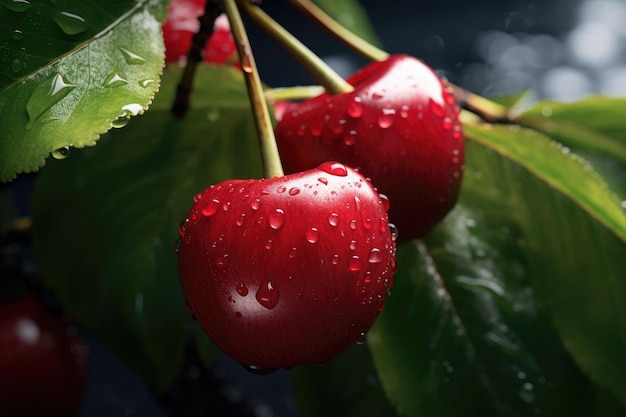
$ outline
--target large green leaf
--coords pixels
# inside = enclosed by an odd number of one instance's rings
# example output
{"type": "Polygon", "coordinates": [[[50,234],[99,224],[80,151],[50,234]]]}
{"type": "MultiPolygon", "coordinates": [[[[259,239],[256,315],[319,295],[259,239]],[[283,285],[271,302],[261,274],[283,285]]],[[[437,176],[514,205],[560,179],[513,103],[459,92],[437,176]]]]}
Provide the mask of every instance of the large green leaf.
{"type": "MultiPolygon", "coordinates": [[[[192,315],[187,311],[178,278],[173,244],[178,237],[177,227],[191,205],[193,196],[213,183],[230,178],[259,176],[261,171],[254,126],[243,78],[236,69],[200,66],[191,109],[184,120],[174,119],[169,110],[181,71],[172,67],[165,71],[162,88],[149,112],[103,138],[99,146],[73,152],[66,160],[52,162],[39,174],[34,195],[34,247],[43,277],[58,294],[66,309],[97,334],[109,349],[128,365],[142,373],[160,388],[166,387],[178,370],[192,315]]],[[[206,346],[206,341],[200,340],[200,346],[206,346]]]]}
{"type": "Polygon", "coordinates": [[[493,173],[486,176],[483,187],[495,186],[500,192],[499,199],[509,202],[511,215],[517,219],[523,232],[531,279],[539,301],[551,317],[563,341],[579,365],[592,379],[608,389],[626,404],[626,361],[626,306],[621,298],[626,292],[626,214],[619,202],[588,163],[567,152],[544,136],[528,130],[499,127],[467,127],[466,132],[469,138],[494,152],[475,152],[469,163],[478,168],[489,167],[493,173]]]}
{"type": "Polygon", "coordinates": [[[44,165],[46,156],[64,156],[68,147],[82,147],[94,145],[101,134],[130,117],[142,113],[148,107],[158,89],[164,54],[161,25],[167,0],[119,0],[97,4],[93,1],[68,0],[53,2],[30,2],[22,0],[4,0],[0,20],[0,28],[8,37],[1,36],[0,86],[0,181],[12,180],[18,173],[35,171],[44,165]]]}
{"type": "MultiPolygon", "coordinates": [[[[528,264],[524,251],[523,237],[519,228],[509,215],[510,207],[506,199],[500,199],[499,190],[484,183],[497,173],[485,165],[480,171],[468,168],[460,203],[446,219],[428,238],[426,242],[408,243],[398,248],[399,271],[394,278],[395,283],[383,313],[367,336],[384,389],[402,416],[504,416],[555,415],[588,416],[591,404],[587,383],[571,360],[547,318],[536,305],[530,285],[528,264]]],[[[475,152],[482,152],[476,146],[468,149],[470,166],[475,152]]]]}
{"type": "Polygon", "coordinates": [[[548,101],[538,102],[517,117],[515,121],[522,125],[536,129],[567,146],[573,151],[580,154],[591,161],[595,167],[612,187],[622,200],[626,200],[626,125],[624,121],[626,117],[626,99],[605,97],[592,97],[573,103],[563,103],[548,101]]]}

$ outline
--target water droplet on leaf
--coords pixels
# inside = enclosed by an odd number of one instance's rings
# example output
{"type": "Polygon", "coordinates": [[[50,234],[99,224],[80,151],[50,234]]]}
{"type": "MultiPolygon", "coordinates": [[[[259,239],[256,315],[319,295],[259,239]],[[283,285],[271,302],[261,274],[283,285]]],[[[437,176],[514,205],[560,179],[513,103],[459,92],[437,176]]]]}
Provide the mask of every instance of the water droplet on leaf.
{"type": "Polygon", "coordinates": [[[18,29],[14,30],[11,36],[14,40],[19,41],[23,39],[23,32],[20,30],[16,30],[18,29]]]}
{"type": "Polygon", "coordinates": [[[89,26],[86,22],[84,18],[78,15],[72,13],[66,12],[60,12],[55,14],[53,18],[58,25],[65,34],[70,35],[76,35],[81,33],[87,30],[89,26]]]}
{"type": "Polygon", "coordinates": [[[39,85],[34,89],[26,105],[26,108],[29,118],[26,128],[30,129],[36,120],[46,111],[65,97],[75,88],[75,85],[66,81],[61,74],[57,74],[39,85]]]}
{"type": "Polygon", "coordinates": [[[6,7],[10,10],[16,12],[24,12],[28,10],[31,6],[31,5],[30,1],[24,0],[9,0],[9,1],[5,3],[6,7]]]}
{"type": "Polygon", "coordinates": [[[69,146],[65,146],[55,150],[51,153],[52,157],[59,160],[64,159],[68,157],[70,153],[70,148],[69,146]]]}
{"type": "Polygon", "coordinates": [[[128,81],[116,72],[114,72],[109,75],[105,80],[103,84],[104,87],[111,88],[119,87],[127,84],[129,82],[128,81]]]}
{"type": "Polygon", "coordinates": [[[145,63],[146,61],[143,57],[127,49],[122,47],[118,47],[118,49],[122,54],[127,64],[132,65],[140,65],[145,63]]]}

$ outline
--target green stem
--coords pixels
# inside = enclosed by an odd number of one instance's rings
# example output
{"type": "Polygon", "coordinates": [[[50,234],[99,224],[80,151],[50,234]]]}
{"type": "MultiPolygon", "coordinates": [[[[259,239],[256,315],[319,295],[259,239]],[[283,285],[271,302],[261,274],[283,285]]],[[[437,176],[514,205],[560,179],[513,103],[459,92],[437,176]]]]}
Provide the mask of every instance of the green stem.
{"type": "MultiPolygon", "coordinates": [[[[271,118],[265,98],[263,88],[247,34],[235,0],[224,0],[224,9],[229,21],[233,37],[236,45],[241,66],[246,83],[258,137],[263,167],[263,174],[266,179],[278,176],[285,176],[282,166],[273,130],[271,118]]],[[[244,0],[244,4],[249,1],[244,0]]]]}
{"type": "Polygon", "coordinates": [[[339,23],[330,16],[310,0],[290,0],[291,3],[311,19],[330,33],[334,37],[359,54],[368,59],[375,61],[382,61],[388,58],[389,54],[385,51],[366,41],[339,23]]]}
{"type": "MultiPolygon", "coordinates": [[[[290,0],[291,3],[336,38],[360,55],[368,59],[376,61],[384,61],[390,56],[387,52],[366,41],[349,30],[335,20],[310,0],[290,0]]],[[[485,120],[489,122],[501,122],[512,123],[509,112],[507,108],[476,94],[470,92],[458,86],[451,83],[447,83],[461,107],[477,114],[485,120]]]]}
{"type": "Polygon", "coordinates": [[[324,88],[320,86],[314,85],[312,86],[303,86],[289,87],[266,89],[264,93],[266,98],[269,102],[273,102],[285,100],[303,100],[315,97],[323,93],[324,93],[324,88]]]}
{"type": "Polygon", "coordinates": [[[243,9],[250,17],[254,21],[288,51],[326,90],[331,95],[351,92],[355,89],[320,58],[295,37],[269,16],[258,6],[247,1],[242,2],[243,9]]]}

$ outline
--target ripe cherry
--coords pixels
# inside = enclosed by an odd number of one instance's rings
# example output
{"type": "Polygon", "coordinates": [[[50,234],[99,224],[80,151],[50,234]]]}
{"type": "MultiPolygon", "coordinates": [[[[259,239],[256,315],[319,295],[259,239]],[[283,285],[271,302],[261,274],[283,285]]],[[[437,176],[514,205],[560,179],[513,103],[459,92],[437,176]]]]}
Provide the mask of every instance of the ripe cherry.
{"type": "Polygon", "coordinates": [[[178,252],[180,277],[189,308],[212,340],[227,354],[253,369],[279,368],[311,363],[323,364],[361,340],[383,308],[395,268],[395,244],[388,223],[386,205],[370,182],[357,172],[339,163],[325,163],[315,169],[282,177],[256,180],[231,180],[212,186],[194,198],[195,202],[181,226],[178,252]]]}
{"type": "Polygon", "coordinates": [[[67,318],[50,313],[32,296],[23,299],[0,305],[0,413],[3,417],[20,416],[75,416],[81,401],[85,384],[88,351],[76,329],[67,318]]]}
{"type": "Polygon", "coordinates": [[[388,196],[391,203],[389,218],[399,229],[399,242],[423,236],[453,208],[459,192],[464,162],[464,139],[458,117],[459,111],[454,98],[438,76],[422,62],[410,56],[395,55],[384,61],[371,63],[346,80],[355,87],[354,92],[330,96],[325,94],[294,105],[285,111],[275,130],[280,153],[287,173],[309,169],[326,160],[336,160],[356,168],[376,185],[380,192],[388,196]]]}
{"type": "MultiPolygon", "coordinates": [[[[203,13],[206,0],[172,0],[169,5],[168,14],[162,28],[164,37],[166,53],[166,63],[185,61],[192,42],[193,35],[199,30],[200,24],[198,19],[203,13]]],[[[222,14],[216,19],[213,34],[209,39],[203,52],[205,61],[218,64],[228,63],[230,59],[234,64],[236,48],[226,16],[222,14]]]]}

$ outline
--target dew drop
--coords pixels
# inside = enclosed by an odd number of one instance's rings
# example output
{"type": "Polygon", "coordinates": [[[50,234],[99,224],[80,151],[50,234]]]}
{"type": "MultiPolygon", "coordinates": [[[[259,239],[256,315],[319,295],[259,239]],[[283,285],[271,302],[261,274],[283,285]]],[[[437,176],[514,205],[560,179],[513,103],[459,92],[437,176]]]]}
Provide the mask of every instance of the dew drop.
{"type": "Polygon", "coordinates": [[[348,173],[346,168],[343,164],[336,162],[328,162],[319,166],[319,169],[332,175],[336,176],[340,176],[342,177],[347,176],[348,173]]]}
{"type": "Polygon", "coordinates": [[[279,300],[279,293],[278,289],[274,287],[270,281],[267,281],[259,287],[256,293],[256,298],[259,303],[264,307],[268,309],[273,309],[277,304],[279,300]]]}
{"type": "Polygon", "coordinates": [[[22,69],[22,64],[20,60],[16,58],[16,59],[13,60],[11,66],[12,70],[17,73],[21,71],[22,69]]]}
{"type": "Polygon", "coordinates": [[[290,194],[288,195],[294,196],[300,193],[300,189],[296,187],[294,187],[290,189],[288,193],[290,194]]]}
{"type": "Polygon", "coordinates": [[[20,30],[14,30],[11,36],[14,40],[19,41],[23,39],[23,32],[20,30]]]}
{"type": "Polygon", "coordinates": [[[217,258],[215,262],[217,268],[221,270],[225,269],[228,263],[228,254],[226,254],[222,256],[217,258]]]}
{"type": "Polygon", "coordinates": [[[256,375],[267,375],[277,371],[278,368],[268,368],[256,366],[242,364],[243,367],[249,372],[256,375]]]}
{"type": "Polygon", "coordinates": [[[112,121],[111,124],[113,128],[122,128],[126,126],[129,122],[130,118],[125,115],[123,115],[112,121]]]}
{"type": "Polygon", "coordinates": [[[392,240],[393,241],[395,242],[397,240],[398,236],[398,232],[397,228],[393,223],[389,223],[388,226],[391,234],[392,240]]]}
{"type": "Polygon", "coordinates": [[[450,130],[452,127],[452,119],[449,117],[444,117],[442,124],[442,127],[446,130],[450,130]]]}
{"type": "Polygon", "coordinates": [[[268,218],[268,223],[272,229],[277,230],[282,228],[285,222],[285,214],[283,210],[281,209],[275,209],[273,212],[269,213],[268,218]]]}
{"type": "Polygon", "coordinates": [[[431,98],[430,100],[429,98],[429,108],[431,112],[435,115],[439,117],[443,117],[445,114],[445,110],[442,105],[438,103],[431,98]]]}
{"type": "Polygon", "coordinates": [[[67,12],[58,12],[53,18],[62,31],[68,35],[76,35],[81,33],[87,30],[89,26],[86,22],[84,18],[75,14],[67,12]]]}
{"type": "Polygon", "coordinates": [[[309,229],[305,232],[305,237],[307,241],[308,242],[314,244],[318,242],[320,236],[319,232],[317,228],[314,227],[309,229]]]}
{"type": "Polygon", "coordinates": [[[139,85],[144,88],[146,88],[155,82],[153,79],[144,79],[139,81],[139,85]]]}
{"type": "Polygon", "coordinates": [[[340,258],[338,254],[337,254],[333,255],[333,256],[331,260],[331,262],[333,265],[337,265],[339,262],[340,258]]]}
{"type": "Polygon", "coordinates": [[[356,250],[357,248],[357,242],[354,240],[351,241],[349,246],[352,251],[356,250]]]}
{"type": "Polygon", "coordinates": [[[383,256],[381,251],[377,248],[373,248],[370,252],[368,258],[368,262],[371,263],[379,263],[383,261],[383,256]]]}
{"type": "Polygon", "coordinates": [[[128,81],[116,72],[113,72],[106,78],[103,84],[104,87],[109,88],[113,88],[122,86],[127,84],[129,82],[128,81]]]}
{"type": "Polygon", "coordinates": [[[179,225],[179,233],[180,237],[185,237],[186,229],[188,222],[189,224],[189,220],[187,217],[186,219],[182,220],[179,225]]]}
{"type": "Polygon", "coordinates": [[[24,0],[11,0],[6,3],[6,7],[10,10],[16,12],[24,12],[28,10],[31,6],[31,5],[30,1],[24,0]]]}
{"type": "Polygon", "coordinates": [[[360,260],[359,256],[354,255],[349,259],[348,264],[348,268],[349,270],[354,272],[362,270],[361,269],[361,260],[360,260]]]}
{"type": "Polygon", "coordinates": [[[379,127],[383,129],[389,128],[393,125],[395,114],[396,113],[395,109],[391,109],[383,108],[382,113],[378,118],[377,122],[379,127]]]}
{"type": "Polygon", "coordinates": [[[146,61],[143,57],[127,49],[122,47],[118,47],[118,49],[122,54],[127,64],[132,65],[140,65],[145,63],[146,61]]]}
{"type": "Polygon", "coordinates": [[[399,113],[400,117],[405,119],[408,117],[409,113],[409,106],[405,104],[401,106],[400,111],[399,113]]]}
{"type": "Polygon", "coordinates": [[[361,332],[358,337],[356,341],[355,342],[356,344],[361,345],[365,343],[366,337],[366,333],[362,332],[361,332]]]}
{"type": "Polygon", "coordinates": [[[323,177],[319,177],[321,178],[318,178],[318,181],[323,184],[326,185],[328,184],[328,179],[323,177]]]}
{"type": "Polygon", "coordinates": [[[231,206],[231,202],[225,202],[222,206],[223,211],[227,212],[230,211],[231,206]]]}
{"type": "Polygon", "coordinates": [[[383,98],[384,97],[383,94],[377,92],[373,92],[371,97],[376,100],[379,100],[383,98]]]}
{"type": "Polygon", "coordinates": [[[331,226],[335,227],[338,225],[339,221],[339,216],[338,214],[333,212],[328,217],[328,221],[331,226]]]}
{"type": "Polygon", "coordinates": [[[26,105],[26,108],[29,119],[26,129],[30,129],[35,121],[46,111],[65,97],[75,88],[75,85],[65,80],[61,74],[56,74],[50,79],[35,87],[26,105]]]}
{"type": "Polygon", "coordinates": [[[346,146],[353,146],[356,142],[357,135],[357,131],[355,130],[351,130],[348,134],[344,136],[343,141],[346,146]]]}
{"type": "Polygon", "coordinates": [[[346,122],[346,120],[342,119],[343,120],[339,120],[338,124],[336,125],[332,128],[332,132],[337,135],[340,135],[344,130],[346,122]]]}
{"type": "Polygon", "coordinates": [[[201,211],[203,216],[209,217],[214,215],[218,210],[220,206],[220,202],[218,198],[214,198],[203,207],[201,211]]]}
{"type": "Polygon", "coordinates": [[[273,242],[271,241],[273,240],[268,240],[265,244],[265,246],[264,246],[266,250],[271,250],[273,242]]]}
{"type": "Polygon", "coordinates": [[[281,185],[277,187],[276,190],[277,193],[284,193],[286,191],[286,187],[283,185],[281,185]]]}
{"type": "Polygon", "coordinates": [[[70,147],[68,146],[64,146],[53,151],[51,154],[53,158],[60,160],[64,159],[68,157],[70,153],[70,147]]]}
{"type": "Polygon", "coordinates": [[[347,107],[347,112],[350,117],[355,118],[359,118],[362,116],[363,112],[363,106],[361,97],[355,96],[349,103],[347,107]]]}
{"type": "Polygon", "coordinates": [[[126,115],[133,116],[135,116],[143,114],[145,110],[143,106],[137,103],[129,103],[131,104],[124,105],[122,108],[126,115]]]}
{"type": "Polygon", "coordinates": [[[292,259],[296,257],[297,253],[297,248],[294,247],[290,250],[289,257],[290,258],[292,259]]]}
{"type": "Polygon", "coordinates": [[[241,213],[236,220],[236,225],[240,227],[244,225],[245,221],[245,213],[241,213]]]}
{"type": "Polygon", "coordinates": [[[259,198],[255,198],[254,200],[250,201],[250,205],[251,209],[256,211],[257,210],[260,208],[261,204],[261,202],[259,198]]]}
{"type": "Polygon", "coordinates": [[[350,229],[355,230],[357,229],[357,222],[354,218],[353,220],[351,220],[349,225],[350,229]]]}

